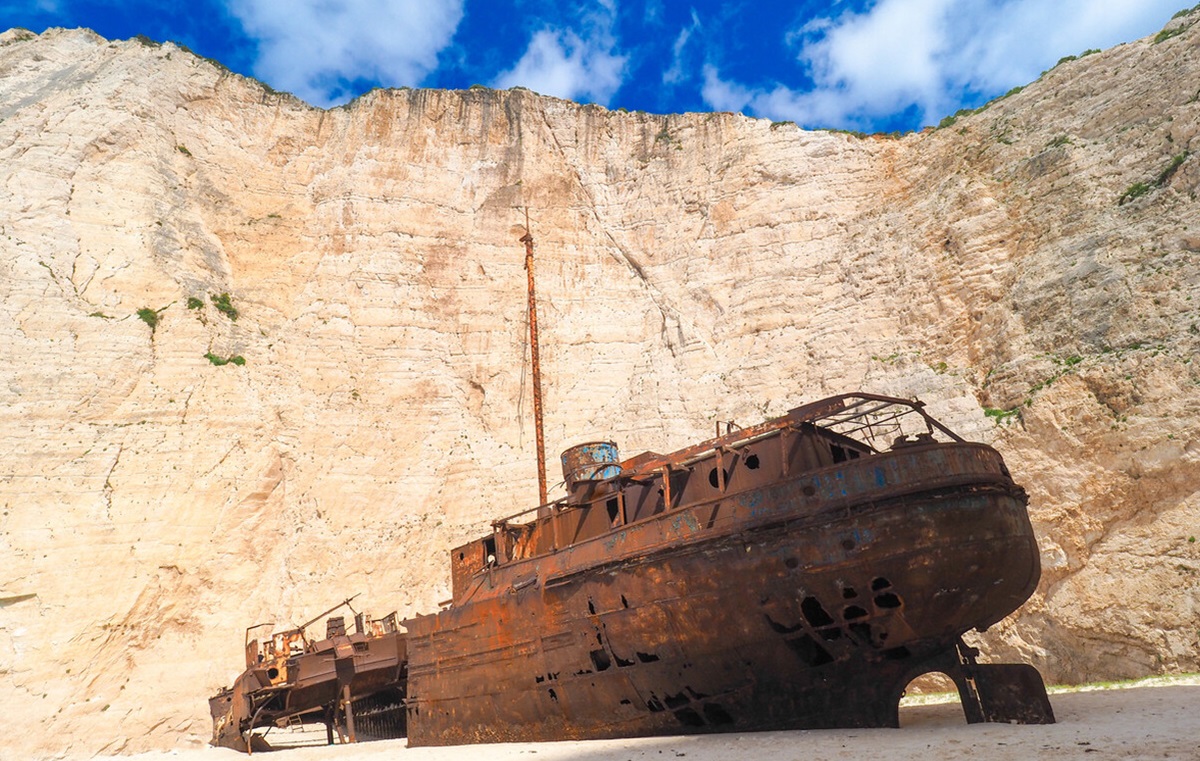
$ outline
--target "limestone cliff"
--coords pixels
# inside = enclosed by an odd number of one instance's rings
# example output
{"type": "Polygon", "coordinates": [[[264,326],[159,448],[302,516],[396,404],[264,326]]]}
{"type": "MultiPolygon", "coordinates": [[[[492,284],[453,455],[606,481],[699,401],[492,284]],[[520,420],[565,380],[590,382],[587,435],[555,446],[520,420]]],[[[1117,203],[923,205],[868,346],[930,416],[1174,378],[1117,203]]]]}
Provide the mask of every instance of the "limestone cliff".
{"type": "Polygon", "coordinates": [[[519,91],[374,91],[346,107],[320,111],[173,46],[107,41],[83,30],[0,35],[0,677],[0,715],[22,732],[5,740],[20,756],[145,749],[208,739],[206,699],[238,671],[244,627],[262,621],[299,621],[352,593],[374,613],[428,611],[448,595],[447,548],[536,499],[518,207],[529,206],[537,243],[548,439],[552,453],[577,441],[612,437],[626,454],[679,447],[728,420],[750,423],[829,393],[858,389],[922,398],[955,430],[999,447],[1029,494],[1045,564],[1041,588],[1020,613],[985,635],[990,655],[1030,659],[1054,682],[1197,670],[1200,609],[1200,298],[1200,12],[1171,21],[1175,36],[1136,42],[1061,64],[1024,89],[938,130],[894,139],[812,131],[729,114],[656,115],[611,112],[519,91]]]}

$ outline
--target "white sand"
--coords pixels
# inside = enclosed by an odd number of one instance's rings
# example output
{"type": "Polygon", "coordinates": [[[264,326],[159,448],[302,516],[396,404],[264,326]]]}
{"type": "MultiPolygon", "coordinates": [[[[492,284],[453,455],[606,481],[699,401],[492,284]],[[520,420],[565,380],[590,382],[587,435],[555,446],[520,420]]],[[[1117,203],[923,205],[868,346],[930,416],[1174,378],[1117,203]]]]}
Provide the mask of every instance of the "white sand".
{"type": "MultiPolygon", "coordinates": [[[[409,749],[403,740],[373,742],[354,745],[308,746],[258,756],[276,761],[357,761],[395,759],[402,761],[555,761],[574,758],[589,761],[729,761],[736,759],[796,761],[939,759],[974,759],[981,761],[1048,759],[1143,759],[1200,760],[1200,679],[1189,678],[1164,686],[1088,691],[1051,695],[1058,724],[1043,726],[985,724],[966,725],[958,703],[906,706],[901,711],[902,729],[798,731],[577,742],[467,746],[409,749]]],[[[234,761],[245,756],[233,751],[208,747],[134,755],[138,761],[177,759],[185,761],[234,761]]],[[[306,734],[309,740],[321,742],[324,730],[306,734]]]]}

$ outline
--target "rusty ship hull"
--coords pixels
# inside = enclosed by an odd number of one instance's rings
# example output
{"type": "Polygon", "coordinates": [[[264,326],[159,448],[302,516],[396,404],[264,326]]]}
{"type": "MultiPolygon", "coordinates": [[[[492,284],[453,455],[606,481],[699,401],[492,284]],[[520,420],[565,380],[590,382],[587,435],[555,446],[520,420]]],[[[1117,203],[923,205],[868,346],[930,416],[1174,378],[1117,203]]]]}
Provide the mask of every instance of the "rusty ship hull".
{"type": "MultiPolygon", "coordinates": [[[[791,411],[789,416],[669,455],[642,455],[594,479],[567,480],[573,495],[523,525],[499,520],[492,535],[454,550],[455,598],[448,610],[408,620],[409,676],[407,698],[409,745],[600,738],[700,732],[839,727],[898,726],[898,700],[912,678],[931,671],[947,672],[960,687],[969,720],[1053,721],[1043,687],[1032,667],[978,665],[959,637],[970,629],[985,629],[1018,608],[1037,585],[1041,567],[1023,490],[1012,481],[997,451],[985,445],[921,434],[882,451],[815,423],[837,421],[846,430],[904,400],[853,394],[791,411]]],[[[948,431],[913,406],[932,430],[948,431]]]]}
{"type": "Polygon", "coordinates": [[[407,734],[410,746],[590,739],[704,732],[898,726],[899,699],[912,679],[930,672],[945,672],[957,685],[967,721],[1047,723],[1055,720],[1040,677],[1030,665],[979,663],[960,637],[970,629],[984,630],[1017,609],[1035,589],[1040,575],[1039,555],[1022,488],[1013,481],[998,451],[966,441],[927,414],[920,402],[860,393],[829,398],[666,455],[647,453],[622,461],[611,441],[577,445],[562,455],[567,496],[493,523],[491,532],[450,551],[453,596],[439,612],[406,620],[356,618],[356,635],[346,635],[338,617],[323,642],[309,642],[302,626],[247,645],[247,672],[213,700],[214,743],[250,750],[263,745],[253,730],[294,721],[320,721],[350,742],[372,695],[403,709],[383,730],[407,734]]]}

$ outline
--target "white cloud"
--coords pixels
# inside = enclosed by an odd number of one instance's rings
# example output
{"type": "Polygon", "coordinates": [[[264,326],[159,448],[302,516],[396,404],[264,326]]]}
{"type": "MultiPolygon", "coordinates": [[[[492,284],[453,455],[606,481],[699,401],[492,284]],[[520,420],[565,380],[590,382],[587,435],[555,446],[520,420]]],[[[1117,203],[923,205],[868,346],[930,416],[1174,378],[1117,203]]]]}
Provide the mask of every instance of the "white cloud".
{"type": "Polygon", "coordinates": [[[662,25],[665,13],[665,9],[662,0],[647,0],[645,6],[643,14],[643,21],[648,26],[662,25]]]}
{"type": "Polygon", "coordinates": [[[247,34],[258,42],[258,56],[253,73],[275,88],[291,92],[312,103],[324,106],[347,101],[354,93],[346,85],[356,79],[376,80],[387,86],[416,85],[437,66],[437,54],[449,44],[463,15],[463,0],[244,0],[229,0],[229,11],[241,22],[247,34]]]}
{"type": "Polygon", "coordinates": [[[582,20],[589,37],[583,38],[572,29],[559,29],[547,26],[534,34],[527,49],[512,69],[500,74],[493,83],[499,89],[522,86],[543,94],[574,100],[589,100],[606,105],[622,84],[626,69],[627,57],[616,53],[616,42],[611,30],[615,13],[615,2],[601,2],[602,10],[586,15],[582,20]]]}
{"type": "Polygon", "coordinates": [[[730,92],[746,100],[743,109],[764,117],[790,119],[809,126],[857,127],[916,106],[924,123],[934,123],[972,96],[990,97],[1033,80],[1062,56],[1079,53],[1088,48],[1102,48],[1156,31],[1168,19],[1180,0],[1061,0],[1052,4],[1039,0],[880,0],[865,12],[814,21],[789,35],[814,85],[810,91],[791,88],[784,83],[750,89],[721,80],[716,70],[706,72],[704,97],[713,107],[728,107],[730,92]]]}
{"type": "Polygon", "coordinates": [[[704,101],[715,110],[738,112],[745,110],[755,99],[762,94],[728,81],[722,80],[716,67],[707,64],[703,69],[704,82],[701,92],[704,101]]]}
{"type": "Polygon", "coordinates": [[[684,68],[683,53],[692,34],[699,29],[701,25],[697,14],[693,9],[691,13],[692,23],[688,26],[683,28],[677,37],[672,48],[673,55],[671,67],[663,75],[662,81],[666,84],[675,84],[684,78],[684,68]]]}

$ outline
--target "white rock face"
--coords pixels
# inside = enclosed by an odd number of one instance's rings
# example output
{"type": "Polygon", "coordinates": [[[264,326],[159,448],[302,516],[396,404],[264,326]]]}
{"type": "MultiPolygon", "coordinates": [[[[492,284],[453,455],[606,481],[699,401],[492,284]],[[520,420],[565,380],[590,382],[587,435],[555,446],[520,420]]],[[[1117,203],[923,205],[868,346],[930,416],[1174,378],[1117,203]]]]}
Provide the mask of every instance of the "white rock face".
{"type": "Polygon", "coordinates": [[[1170,22],[1186,31],[1157,44],[1150,38],[1060,65],[1026,88],[946,128],[896,139],[807,131],[728,114],[630,115],[515,91],[376,91],[345,107],[322,112],[174,47],[107,41],[83,30],[0,35],[0,716],[26,730],[5,740],[19,757],[107,752],[207,742],[207,698],[240,670],[243,628],[262,621],[299,622],[354,592],[373,614],[430,612],[449,593],[446,550],[536,501],[520,207],[529,207],[535,233],[549,449],[610,437],[627,453],[670,450],[711,434],[715,420],[751,423],[824,395],[858,389],[921,398],[954,430],[998,447],[1025,488],[1043,551],[1043,583],[1026,607],[982,637],[992,659],[1029,659],[1056,683],[1200,669],[1200,366],[1200,96],[1200,13],[1170,22]]]}

